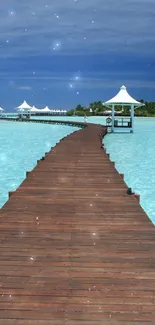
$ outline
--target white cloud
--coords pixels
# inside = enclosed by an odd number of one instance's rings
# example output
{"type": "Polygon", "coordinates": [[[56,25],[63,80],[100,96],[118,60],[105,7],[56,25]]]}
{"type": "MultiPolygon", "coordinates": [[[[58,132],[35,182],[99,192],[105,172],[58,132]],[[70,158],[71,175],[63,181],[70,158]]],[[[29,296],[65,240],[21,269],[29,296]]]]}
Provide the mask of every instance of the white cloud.
{"type": "MultiPolygon", "coordinates": [[[[100,75],[95,77],[91,75],[87,77],[83,77],[80,81],[81,82],[74,82],[72,83],[73,87],[69,87],[70,83],[68,82],[68,78],[59,76],[47,77],[36,77],[35,80],[35,84],[37,89],[43,89],[44,87],[51,90],[56,88],[59,89],[59,87],[63,86],[64,88],[68,88],[71,92],[73,91],[89,89],[105,89],[114,88],[119,89],[120,86],[124,84],[128,87],[131,88],[140,88],[155,89],[155,83],[154,81],[150,81],[143,79],[143,77],[141,73],[137,74],[136,73],[132,75],[126,75],[122,73],[118,72],[120,73],[115,73],[105,74],[103,78],[102,75],[100,75]]],[[[27,90],[32,90],[32,87],[28,86],[21,86],[16,89],[27,90]]],[[[18,78],[18,82],[21,79],[22,81],[22,78],[18,78]]],[[[31,78],[30,81],[32,81],[31,78]]]]}
{"type": "Polygon", "coordinates": [[[136,88],[155,89],[155,83],[152,77],[149,81],[146,73],[145,75],[145,71],[128,71],[126,72],[122,70],[116,71],[112,71],[87,72],[86,75],[82,74],[77,81],[74,74],[72,77],[70,73],[66,73],[56,72],[51,75],[50,71],[45,73],[45,72],[38,73],[32,76],[27,76],[23,71],[14,77],[9,75],[11,73],[5,73],[0,76],[0,80],[3,80],[3,84],[5,81],[11,87],[21,90],[30,91],[33,89],[33,91],[43,91],[44,88],[49,90],[63,88],[71,92],[84,90],[87,89],[98,89],[119,88],[123,84],[130,88],[136,88]],[[12,80],[12,81],[8,83],[10,76],[12,80]],[[68,87],[71,83],[72,87],[68,87]]]}
{"type": "Polygon", "coordinates": [[[30,91],[31,89],[32,91],[32,87],[28,86],[21,86],[17,87],[17,89],[30,91]]]}

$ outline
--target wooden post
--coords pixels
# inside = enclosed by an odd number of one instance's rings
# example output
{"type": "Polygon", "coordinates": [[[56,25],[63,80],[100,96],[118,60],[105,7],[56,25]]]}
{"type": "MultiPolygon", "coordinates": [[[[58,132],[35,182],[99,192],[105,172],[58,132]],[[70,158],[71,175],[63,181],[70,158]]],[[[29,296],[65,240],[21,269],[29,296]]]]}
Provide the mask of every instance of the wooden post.
{"type": "Polygon", "coordinates": [[[114,103],[112,106],[112,132],[114,132],[114,103]]]}
{"type": "Polygon", "coordinates": [[[131,115],[130,113],[131,117],[131,124],[132,122],[131,133],[135,132],[134,131],[134,106],[132,103],[131,108],[131,115]]]}
{"type": "Polygon", "coordinates": [[[8,195],[9,193],[9,198],[13,195],[14,191],[9,191],[9,192],[8,195]]]}

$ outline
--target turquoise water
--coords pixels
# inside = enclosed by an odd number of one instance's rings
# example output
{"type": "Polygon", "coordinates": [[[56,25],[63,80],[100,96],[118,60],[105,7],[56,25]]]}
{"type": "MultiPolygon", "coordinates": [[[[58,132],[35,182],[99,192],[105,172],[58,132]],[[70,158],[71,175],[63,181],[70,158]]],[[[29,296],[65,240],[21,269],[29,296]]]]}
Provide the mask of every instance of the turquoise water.
{"type": "Polygon", "coordinates": [[[111,134],[106,136],[104,140],[105,146],[107,151],[110,155],[111,160],[115,161],[117,170],[125,175],[125,181],[135,192],[140,194],[140,201],[141,205],[155,225],[155,118],[135,118],[135,133],[131,134],[111,134]]]}
{"type": "MultiPolygon", "coordinates": [[[[60,120],[73,121],[77,121],[84,122],[84,117],[68,116],[54,116],[50,115],[52,116],[31,116],[31,119],[35,119],[48,120],[60,120]]],[[[97,123],[105,125],[106,121],[106,117],[89,117],[88,119],[88,123],[97,123]]],[[[15,113],[9,113],[8,112],[7,117],[15,118],[19,115],[15,113]]]]}
{"type": "MultiPolygon", "coordinates": [[[[84,122],[84,117],[68,116],[37,116],[39,117],[36,116],[32,117],[32,119],[36,119],[53,120],[58,120],[71,121],[75,121],[84,122]]],[[[106,123],[106,118],[108,117],[99,117],[101,116],[96,117],[92,116],[93,117],[88,117],[88,123],[102,124],[105,125],[106,123]]]]}
{"type": "MultiPolygon", "coordinates": [[[[49,151],[51,146],[53,147],[62,137],[78,129],[78,128],[68,126],[28,123],[17,123],[0,121],[0,137],[1,141],[0,152],[0,206],[2,206],[8,198],[8,191],[15,190],[24,179],[27,171],[33,169],[38,159],[42,157],[46,151],[49,151]]],[[[135,134],[109,134],[105,137],[104,141],[107,152],[109,152],[112,160],[116,162],[116,167],[120,173],[124,173],[125,177],[125,182],[136,192],[140,194],[141,200],[141,204],[155,225],[155,139],[155,118],[135,118],[135,134]]],[[[84,121],[84,117],[67,117],[41,117],[44,119],[54,119],[65,120],[84,121]]],[[[105,124],[106,117],[89,117],[87,122],[94,123],[105,124]]]]}
{"type": "Polygon", "coordinates": [[[41,158],[46,152],[50,151],[50,148],[56,145],[57,142],[63,137],[79,129],[80,128],[75,127],[56,125],[41,124],[29,123],[17,123],[5,121],[0,121],[0,142],[1,140],[0,149],[0,208],[8,199],[8,192],[17,188],[25,178],[26,174],[26,171],[29,171],[33,169],[37,163],[37,160],[41,158]]]}
{"type": "MultiPolygon", "coordinates": [[[[116,162],[116,167],[119,172],[125,174],[125,181],[129,187],[131,187],[136,192],[140,194],[140,203],[143,208],[147,213],[150,218],[155,225],[155,118],[135,118],[135,133],[131,134],[128,133],[124,134],[109,134],[105,137],[104,141],[106,149],[110,154],[112,160],[116,162]]],[[[84,117],[54,117],[41,117],[39,118],[52,119],[71,120],[80,121],[84,121],[84,117]]],[[[89,123],[97,123],[105,125],[106,121],[106,117],[89,117],[88,120],[89,123]]]]}

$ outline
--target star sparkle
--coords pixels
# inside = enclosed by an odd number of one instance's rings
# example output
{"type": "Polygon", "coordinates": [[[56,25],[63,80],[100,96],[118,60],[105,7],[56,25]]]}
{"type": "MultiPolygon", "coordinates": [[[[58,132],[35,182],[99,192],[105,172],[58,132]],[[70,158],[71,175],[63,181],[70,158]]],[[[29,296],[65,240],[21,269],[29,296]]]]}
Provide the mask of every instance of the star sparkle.
{"type": "Polygon", "coordinates": [[[10,17],[14,17],[16,14],[17,13],[13,10],[10,10],[8,13],[10,17]]]}
{"type": "Polygon", "coordinates": [[[81,72],[80,70],[78,71],[77,72],[74,76],[70,78],[71,81],[68,85],[69,89],[76,89],[76,93],[74,94],[79,95],[80,93],[78,89],[77,91],[77,86],[78,86],[81,79],[81,72]]]}
{"type": "Polygon", "coordinates": [[[61,47],[61,43],[59,42],[54,42],[52,46],[52,48],[54,51],[60,49],[61,47]]]}
{"type": "Polygon", "coordinates": [[[15,82],[12,80],[10,80],[8,84],[10,85],[8,86],[14,87],[15,86],[15,82]]]}
{"type": "Polygon", "coordinates": [[[54,15],[58,20],[60,18],[58,14],[54,13],[54,15]]]}

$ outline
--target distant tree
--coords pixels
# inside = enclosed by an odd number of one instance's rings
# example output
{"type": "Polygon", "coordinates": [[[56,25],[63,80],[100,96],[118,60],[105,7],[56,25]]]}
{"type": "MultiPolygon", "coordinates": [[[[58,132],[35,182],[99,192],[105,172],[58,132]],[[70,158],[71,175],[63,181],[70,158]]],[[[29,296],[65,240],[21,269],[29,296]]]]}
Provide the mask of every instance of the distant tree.
{"type": "MultiPolygon", "coordinates": [[[[117,112],[118,110],[118,112],[122,111],[122,106],[121,105],[117,105],[116,107],[115,105],[115,111],[117,112]]],[[[124,112],[124,107],[123,110],[124,112]]]]}
{"type": "Polygon", "coordinates": [[[151,102],[150,102],[145,105],[147,110],[148,114],[154,116],[155,114],[155,103],[151,102]]]}
{"type": "Polygon", "coordinates": [[[103,102],[99,101],[95,102],[97,101],[90,103],[89,108],[93,109],[92,110],[92,114],[94,115],[97,115],[101,113],[103,114],[103,113],[106,109],[106,107],[101,103],[103,102]]]}
{"type": "Polygon", "coordinates": [[[130,110],[131,108],[127,106],[125,106],[124,105],[123,110],[121,114],[123,116],[130,116],[130,110]]]}
{"type": "MultiPolygon", "coordinates": [[[[75,115],[78,116],[83,116],[86,114],[87,116],[96,115],[103,115],[105,110],[107,110],[107,107],[104,106],[101,101],[95,101],[91,103],[90,102],[89,107],[86,108],[84,107],[80,104],[77,105],[75,109],[70,109],[72,110],[68,111],[66,115],[69,116],[75,115]],[[90,107],[92,110],[92,112],[90,112],[90,107]]],[[[155,102],[147,102],[142,99],[141,98],[140,102],[145,104],[145,106],[135,108],[135,115],[138,116],[155,116],[155,102]]],[[[124,106],[123,110],[121,114],[123,116],[130,116],[130,107],[124,106]]],[[[115,111],[120,111],[122,110],[122,106],[115,106],[115,111]]]]}
{"type": "Polygon", "coordinates": [[[78,104],[75,109],[77,111],[83,111],[84,109],[84,107],[80,104],[78,104]]]}
{"type": "Polygon", "coordinates": [[[69,116],[70,116],[74,115],[74,109],[70,109],[72,110],[67,111],[66,115],[69,116]]]}

